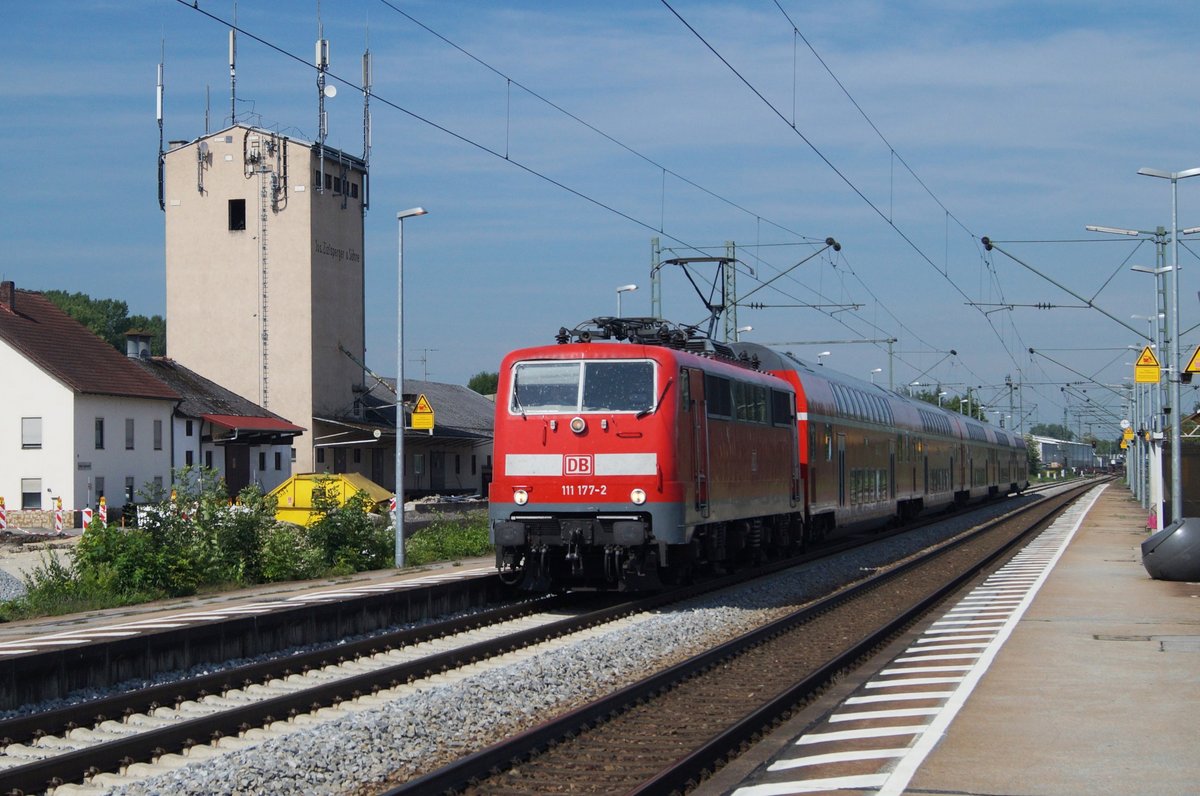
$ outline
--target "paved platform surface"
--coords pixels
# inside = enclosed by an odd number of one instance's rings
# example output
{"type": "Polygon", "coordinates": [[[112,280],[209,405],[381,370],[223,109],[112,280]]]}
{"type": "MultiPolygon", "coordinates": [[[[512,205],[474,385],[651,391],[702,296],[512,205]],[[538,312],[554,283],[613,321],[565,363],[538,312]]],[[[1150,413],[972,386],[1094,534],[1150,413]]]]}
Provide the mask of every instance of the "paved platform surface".
{"type": "Polygon", "coordinates": [[[1139,543],[1146,537],[1144,512],[1120,481],[1089,492],[1090,505],[1060,519],[1025,553],[929,625],[884,651],[861,675],[848,679],[702,786],[698,793],[752,796],[799,793],[876,794],[936,794],[940,796],[1032,796],[1200,793],[1200,584],[1154,581],[1141,566],[1139,543]]]}

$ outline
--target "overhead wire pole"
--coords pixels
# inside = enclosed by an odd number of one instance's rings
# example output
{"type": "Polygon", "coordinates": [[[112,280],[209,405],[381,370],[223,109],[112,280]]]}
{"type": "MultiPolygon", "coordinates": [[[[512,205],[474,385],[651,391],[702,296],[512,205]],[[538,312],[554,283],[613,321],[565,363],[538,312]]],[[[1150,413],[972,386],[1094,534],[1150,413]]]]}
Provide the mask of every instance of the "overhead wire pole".
{"type": "Polygon", "coordinates": [[[1170,180],[1172,190],[1171,211],[1172,215],[1170,228],[1172,249],[1171,295],[1171,305],[1168,315],[1168,326],[1171,343],[1171,371],[1168,375],[1171,409],[1171,519],[1176,522],[1183,519],[1182,488],[1182,410],[1180,403],[1180,370],[1181,364],[1179,331],[1180,327],[1178,242],[1179,232],[1177,213],[1178,180],[1200,175],[1200,168],[1193,168],[1178,172],[1169,172],[1148,168],[1140,168],[1137,174],[1170,180]]]}

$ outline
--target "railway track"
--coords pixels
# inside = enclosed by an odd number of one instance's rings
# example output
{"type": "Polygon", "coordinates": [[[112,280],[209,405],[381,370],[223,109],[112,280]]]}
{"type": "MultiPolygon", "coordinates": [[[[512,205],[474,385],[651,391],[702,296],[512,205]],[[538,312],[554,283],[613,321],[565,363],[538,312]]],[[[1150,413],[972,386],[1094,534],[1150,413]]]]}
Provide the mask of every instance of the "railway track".
{"type": "Polygon", "coordinates": [[[686,791],[728,756],[818,693],[840,672],[851,668],[1042,527],[1093,484],[1039,502],[881,573],[733,640],[446,767],[386,791],[389,796],[459,791],[474,794],[608,793],[665,793],[686,791]]]}
{"type": "MultiPolygon", "coordinates": [[[[0,793],[33,793],[75,782],[116,782],[103,772],[151,773],[184,760],[256,743],[266,736],[289,732],[309,722],[308,714],[337,717],[394,698],[400,691],[436,681],[440,674],[608,622],[758,576],[762,571],[751,571],[643,600],[614,604],[613,597],[601,598],[602,604],[581,604],[578,596],[545,598],[478,614],[275,661],[247,665],[191,680],[0,722],[0,737],[6,742],[0,758],[0,793]]],[[[849,543],[802,557],[809,560],[848,547],[849,543]]],[[[796,563],[788,560],[767,568],[776,569],[796,563]]]]}

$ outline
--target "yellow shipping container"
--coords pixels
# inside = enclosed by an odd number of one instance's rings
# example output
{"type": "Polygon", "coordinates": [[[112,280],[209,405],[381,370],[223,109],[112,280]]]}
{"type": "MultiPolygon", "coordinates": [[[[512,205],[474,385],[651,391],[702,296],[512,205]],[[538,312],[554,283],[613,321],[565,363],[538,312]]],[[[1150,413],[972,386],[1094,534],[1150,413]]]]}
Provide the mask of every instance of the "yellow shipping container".
{"type": "Polygon", "coordinates": [[[306,526],[312,521],[313,490],[321,483],[329,490],[339,506],[343,505],[352,496],[360,492],[366,493],[376,512],[386,513],[389,501],[393,493],[360,474],[354,473],[331,474],[325,473],[306,473],[294,475],[270,492],[277,500],[276,519],[306,526]]]}

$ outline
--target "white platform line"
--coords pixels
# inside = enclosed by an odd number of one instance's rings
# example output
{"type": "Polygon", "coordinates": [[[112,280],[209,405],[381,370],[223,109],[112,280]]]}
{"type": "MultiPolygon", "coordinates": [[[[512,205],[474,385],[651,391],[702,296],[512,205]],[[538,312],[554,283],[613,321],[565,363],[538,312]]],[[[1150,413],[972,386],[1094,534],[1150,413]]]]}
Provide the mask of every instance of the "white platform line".
{"type": "Polygon", "coordinates": [[[794,745],[800,746],[820,743],[873,738],[880,738],[904,735],[919,735],[925,731],[925,725],[911,725],[909,726],[881,727],[807,734],[798,739],[794,745]]]}
{"type": "Polygon", "coordinates": [[[785,796],[793,794],[815,793],[833,790],[862,789],[875,789],[886,781],[886,775],[875,774],[821,779],[804,780],[773,784],[758,785],[740,788],[734,791],[734,796],[785,796]]]}
{"type": "Polygon", "coordinates": [[[823,754],[777,761],[768,767],[767,771],[775,771],[788,770],[803,767],[878,759],[886,759],[903,756],[907,752],[906,748],[859,750],[823,754]]]}
{"type": "Polygon", "coordinates": [[[893,694],[881,694],[865,696],[852,697],[846,700],[844,704],[864,704],[903,701],[912,701],[948,698],[953,695],[953,691],[917,691],[917,692],[893,694]]]}
{"type": "Polygon", "coordinates": [[[837,723],[853,721],[868,721],[891,718],[911,718],[935,715],[941,711],[940,706],[930,708],[901,708],[850,712],[846,713],[837,713],[830,716],[828,720],[831,723],[837,723]]]}
{"type": "Polygon", "coordinates": [[[1098,498],[1108,484],[1104,484],[1091,490],[1086,498],[1059,517],[1051,527],[1038,537],[1049,545],[1048,533],[1057,541],[1054,554],[1048,558],[1045,570],[1029,591],[1019,608],[980,658],[976,667],[964,678],[943,710],[917,738],[915,743],[894,769],[880,788],[878,796],[900,796],[905,790],[916,771],[943,735],[1025,613],[1098,498]],[[1056,527],[1061,528],[1069,523],[1069,530],[1055,532],[1056,527]]]}

